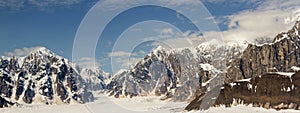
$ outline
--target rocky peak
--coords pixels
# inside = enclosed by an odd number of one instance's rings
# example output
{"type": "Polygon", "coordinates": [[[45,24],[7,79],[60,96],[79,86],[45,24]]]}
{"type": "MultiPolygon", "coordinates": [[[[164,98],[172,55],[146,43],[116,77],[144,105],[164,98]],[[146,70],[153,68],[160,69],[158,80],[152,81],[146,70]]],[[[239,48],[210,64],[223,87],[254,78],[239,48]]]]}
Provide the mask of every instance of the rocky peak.
{"type": "Polygon", "coordinates": [[[279,34],[274,38],[273,43],[279,42],[279,41],[284,39],[293,40],[296,38],[294,37],[299,37],[297,38],[299,41],[300,24],[300,21],[296,21],[295,25],[291,28],[293,29],[288,30],[288,32],[284,32],[279,34]]]}
{"type": "Polygon", "coordinates": [[[291,30],[290,29],[287,33],[290,35],[299,35],[300,27],[300,21],[296,21],[294,25],[291,30]]]}
{"type": "MultiPolygon", "coordinates": [[[[214,106],[226,105],[228,107],[239,104],[252,104],[253,106],[278,109],[299,109],[299,105],[297,93],[299,92],[297,87],[299,83],[298,78],[299,80],[300,54],[300,38],[298,33],[300,24],[299,20],[292,29],[287,32],[281,33],[277,35],[272,43],[266,43],[261,45],[249,44],[239,57],[234,58],[229,62],[227,64],[227,69],[225,81],[226,84],[219,87],[215,87],[212,91],[221,90],[219,97],[212,97],[210,98],[216,98],[216,102],[210,102],[215,100],[212,99],[208,102],[215,103],[214,106]]],[[[202,106],[203,99],[206,94],[211,94],[210,92],[204,89],[204,90],[197,93],[194,100],[186,107],[186,110],[208,109],[211,106],[202,106]]]]}
{"type": "Polygon", "coordinates": [[[259,45],[249,44],[248,46],[243,53],[240,58],[236,59],[233,60],[229,65],[227,71],[227,78],[226,82],[232,82],[237,80],[250,78],[270,72],[288,72],[292,71],[291,67],[295,66],[298,67],[300,63],[300,38],[298,34],[299,26],[300,22],[297,22],[293,28],[287,32],[282,33],[276,36],[274,39],[273,43],[269,43],[261,45],[259,45]]]}
{"type": "Polygon", "coordinates": [[[193,48],[167,49],[160,47],[157,48],[147,55],[132,68],[128,70],[115,74],[110,81],[107,86],[109,94],[116,97],[126,97],[139,96],[152,95],[163,96],[162,100],[163,99],[169,99],[177,101],[185,101],[193,98],[198,89],[201,85],[206,83],[217,74],[221,72],[221,70],[219,70],[222,66],[220,62],[239,56],[245,47],[244,45],[236,42],[226,43],[221,43],[215,40],[210,41],[202,44],[197,47],[193,48]]]}
{"type": "Polygon", "coordinates": [[[0,61],[0,81],[1,89],[0,93],[2,100],[6,100],[0,103],[0,107],[8,106],[6,104],[25,103],[39,103],[54,104],[75,102],[82,103],[90,100],[91,95],[87,95],[87,91],[82,79],[78,72],[77,68],[72,64],[68,62],[68,60],[55,54],[51,51],[44,47],[40,47],[32,51],[24,57],[3,57],[0,61]]]}

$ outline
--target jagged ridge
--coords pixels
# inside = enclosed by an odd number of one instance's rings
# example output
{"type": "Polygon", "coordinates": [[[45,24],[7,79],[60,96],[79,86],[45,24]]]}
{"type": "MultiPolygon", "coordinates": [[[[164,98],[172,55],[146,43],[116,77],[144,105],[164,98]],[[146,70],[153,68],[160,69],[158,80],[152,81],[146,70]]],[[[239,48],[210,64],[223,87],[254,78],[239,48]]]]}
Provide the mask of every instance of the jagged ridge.
{"type": "Polygon", "coordinates": [[[226,64],[222,61],[228,61],[239,56],[244,49],[245,45],[238,42],[233,42],[222,44],[215,40],[213,40],[202,44],[195,48],[186,48],[174,50],[169,50],[159,47],[146,56],[143,60],[139,61],[132,69],[126,70],[115,75],[107,85],[109,95],[117,97],[125,97],[153,95],[160,96],[165,96],[161,99],[169,99],[177,101],[185,101],[193,98],[199,87],[224,70],[222,70],[226,64]]]}
{"type": "Polygon", "coordinates": [[[79,67],[71,63],[66,59],[55,54],[49,50],[44,47],[42,47],[32,51],[30,54],[24,57],[2,57],[0,60],[0,92],[1,96],[0,101],[0,107],[5,107],[16,104],[29,103],[37,103],[56,104],[69,103],[73,102],[80,103],[88,102],[93,100],[93,96],[91,92],[90,93],[91,88],[87,87],[87,85],[93,85],[90,83],[85,81],[90,77],[97,76],[101,79],[100,75],[93,74],[89,76],[89,74],[94,72],[90,70],[88,71],[91,72],[86,74],[84,80],[80,75],[81,71],[79,67]]]}
{"type": "MultiPolygon", "coordinates": [[[[299,83],[298,81],[299,77],[299,72],[290,77],[286,77],[279,74],[283,74],[285,73],[274,74],[274,72],[294,72],[299,66],[300,44],[299,29],[300,22],[298,21],[292,29],[287,32],[281,33],[274,38],[273,42],[261,45],[257,45],[249,44],[248,46],[240,57],[241,58],[234,59],[228,63],[228,68],[226,78],[226,84],[221,87],[215,87],[214,90],[221,90],[220,96],[211,98],[216,98],[216,103],[211,105],[219,106],[220,105],[225,105],[228,107],[235,102],[239,102],[236,104],[252,104],[255,106],[259,106],[267,108],[284,109],[299,109],[299,97],[297,96],[299,83]],[[253,78],[249,81],[238,81],[244,79],[248,79],[253,78]],[[236,84],[238,85],[231,85],[236,84]]],[[[195,98],[186,108],[186,110],[208,109],[210,105],[205,106],[201,106],[205,93],[209,95],[210,91],[206,92],[205,88],[199,88],[205,90],[198,93],[195,98]]]]}

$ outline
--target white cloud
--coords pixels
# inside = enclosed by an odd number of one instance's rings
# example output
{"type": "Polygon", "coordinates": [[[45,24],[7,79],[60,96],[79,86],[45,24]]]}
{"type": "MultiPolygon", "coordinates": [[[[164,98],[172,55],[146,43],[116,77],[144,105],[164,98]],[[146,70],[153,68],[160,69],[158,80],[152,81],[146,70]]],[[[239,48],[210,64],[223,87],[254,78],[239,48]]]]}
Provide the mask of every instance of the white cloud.
{"type": "Polygon", "coordinates": [[[138,32],[143,30],[140,28],[132,28],[134,29],[130,29],[130,31],[137,32],[138,32]]]}
{"type": "Polygon", "coordinates": [[[265,2],[261,2],[263,3],[258,7],[258,9],[263,10],[271,10],[280,9],[284,10],[288,9],[292,9],[296,8],[300,6],[300,1],[298,0],[265,0],[265,2]]]}
{"type": "Polygon", "coordinates": [[[82,1],[83,0],[28,0],[29,3],[35,6],[41,7],[56,6],[69,6],[75,4],[76,4],[82,1]]]}
{"type": "MultiPolygon", "coordinates": [[[[160,29],[154,29],[154,31],[157,31],[159,35],[158,36],[145,38],[144,39],[145,42],[151,40],[156,40],[158,41],[151,42],[149,46],[146,46],[153,49],[157,47],[158,46],[162,46],[166,49],[173,49],[189,47],[193,47],[198,46],[201,42],[202,44],[203,40],[200,40],[204,38],[199,35],[199,33],[192,33],[190,32],[180,33],[171,28],[162,28],[160,29]]],[[[142,50],[140,50],[135,52],[117,51],[108,54],[109,57],[112,57],[112,66],[113,66],[115,70],[122,69],[131,68],[129,67],[133,66],[145,56],[146,52],[142,50]]]]}
{"type": "Polygon", "coordinates": [[[4,56],[8,56],[11,57],[12,56],[23,57],[29,54],[30,52],[38,49],[42,47],[40,46],[36,46],[38,47],[27,47],[15,49],[13,52],[4,52],[4,56]]]}
{"type": "Polygon", "coordinates": [[[285,19],[285,23],[288,24],[293,23],[298,20],[300,20],[300,9],[296,10],[291,12],[293,13],[288,17],[285,19]]]}
{"type": "Polygon", "coordinates": [[[119,68],[116,70],[123,69],[127,69],[133,66],[139,61],[143,58],[133,57],[128,58],[130,59],[122,57],[118,57],[114,59],[114,61],[117,65],[116,64],[116,68],[119,68]]]}
{"type": "Polygon", "coordinates": [[[145,41],[156,40],[160,40],[158,41],[162,40],[166,40],[165,39],[177,37],[179,33],[177,32],[172,28],[156,28],[152,30],[156,32],[160,35],[156,36],[149,37],[142,39],[145,41]]]}
{"type": "Polygon", "coordinates": [[[114,51],[116,52],[112,52],[107,55],[110,57],[124,57],[122,56],[126,57],[131,56],[136,54],[127,52],[124,51],[114,51]]]}
{"type": "Polygon", "coordinates": [[[248,3],[254,3],[262,1],[260,0],[201,0],[199,1],[206,2],[215,3],[219,3],[230,2],[238,4],[239,3],[245,3],[243,4],[248,3]]]}
{"type": "Polygon", "coordinates": [[[174,35],[175,34],[172,28],[164,28],[162,29],[154,29],[154,31],[161,33],[159,34],[163,36],[164,35],[174,35]]]}
{"type": "MultiPolygon", "coordinates": [[[[147,3],[155,3],[167,5],[174,6],[185,6],[198,5],[199,1],[200,0],[157,0],[149,2],[151,0],[106,0],[102,2],[103,6],[102,8],[108,10],[116,10],[121,9],[126,7],[135,5],[143,3],[149,4],[147,3]]],[[[100,7],[95,7],[98,8],[100,7]]]]}
{"type": "Polygon", "coordinates": [[[234,15],[230,17],[229,30],[223,32],[224,39],[227,40],[251,40],[255,38],[262,37],[273,37],[277,34],[287,30],[292,26],[290,25],[285,24],[285,19],[288,15],[289,14],[284,11],[278,10],[268,10],[266,11],[255,11],[251,12],[251,11],[247,12],[243,12],[236,15],[234,15]]]}
{"type": "Polygon", "coordinates": [[[101,3],[102,5],[100,6],[104,6],[102,8],[106,10],[116,10],[120,9],[133,5],[146,1],[144,0],[106,0],[101,3]]]}
{"type": "Polygon", "coordinates": [[[170,5],[180,6],[183,5],[198,5],[196,4],[200,1],[198,0],[161,0],[161,2],[166,2],[170,5]]]}
{"type": "Polygon", "coordinates": [[[62,50],[58,51],[61,53],[59,54],[64,54],[64,51],[62,50]]]}
{"type": "Polygon", "coordinates": [[[168,47],[174,49],[178,48],[195,47],[204,42],[204,38],[198,33],[192,33],[189,31],[186,32],[181,34],[178,33],[176,37],[165,39],[167,40],[162,41],[165,45],[166,43],[168,47]]]}
{"type": "Polygon", "coordinates": [[[1,0],[0,3],[0,8],[6,8],[17,9],[24,8],[26,4],[27,5],[30,5],[38,8],[42,10],[45,10],[43,9],[48,8],[54,6],[68,7],[73,5],[76,4],[77,4],[83,1],[84,0],[1,0]]]}
{"type": "Polygon", "coordinates": [[[138,54],[146,54],[146,52],[142,50],[140,50],[139,49],[138,54]]]}
{"type": "Polygon", "coordinates": [[[160,35],[152,37],[144,38],[144,41],[147,41],[156,40],[156,42],[154,42],[153,41],[152,46],[162,46],[167,49],[167,48],[170,49],[182,48],[191,47],[195,47],[202,43],[204,38],[201,35],[200,37],[200,33],[192,33],[191,31],[187,31],[183,33],[182,33],[171,28],[164,28],[160,29],[154,29],[154,31],[158,32],[160,35]]]}
{"type": "Polygon", "coordinates": [[[84,57],[80,58],[80,59],[76,61],[76,64],[82,67],[88,68],[91,69],[99,68],[101,66],[100,61],[94,58],[88,57],[84,57]]]}
{"type": "MultiPolygon", "coordinates": [[[[249,40],[251,41],[256,38],[261,37],[275,37],[278,33],[286,31],[290,29],[296,20],[299,20],[300,14],[300,10],[296,10],[300,8],[300,1],[296,0],[278,0],[279,1],[272,0],[266,0],[258,6],[258,8],[254,10],[249,10],[240,12],[236,14],[228,16],[227,19],[229,20],[229,24],[228,25],[229,29],[221,32],[223,34],[223,38],[226,40],[249,40]]],[[[216,34],[220,32],[216,32],[212,31],[214,32],[208,32],[204,33],[205,38],[206,37],[211,37],[220,36],[216,34]]]]}
{"type": "MultiPolygon", "coordinates": [[[[113,62],[112,61],[112,66],[117,70],[122,69],[126,69],[130,67],[135,65],[136,63],[142,59],[141,57],[140,59],[136,53],[131,53],[123,51],[117,51],[115,52],[109,53],[108,56],[111,57],[113,62]]],[[[139,55],[141,53],[145,53],[145,52],[141,50],[142,51],[138,51],[139,55]]]]}
{"type": "Polygon", "coordinates": [[[18,9],[24,6],[24,1],[12,0],[1,0],[0,3],[0,8],[5,7],[7,7],[13,9],[18,9]]]}
{"type": "Polygon", "coordinates": [[[176,16],[178,19],[183,21],[184,19],[182,15],[179,15],[181,14],[177,12],[176,15],[176,16]]]}

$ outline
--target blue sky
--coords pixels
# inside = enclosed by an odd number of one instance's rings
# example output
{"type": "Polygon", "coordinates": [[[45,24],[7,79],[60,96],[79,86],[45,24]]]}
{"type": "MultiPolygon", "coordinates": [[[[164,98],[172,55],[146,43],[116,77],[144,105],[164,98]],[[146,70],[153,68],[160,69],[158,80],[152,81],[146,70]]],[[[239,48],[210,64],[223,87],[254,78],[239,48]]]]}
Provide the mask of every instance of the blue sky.
{"type": "Polygon", "coordinates": [[[89,3],[81,3],[79,4],[75,4],[71,6],[43,6],[39,7],[34,5],[29,5],[25,4],[24,6],[19,8],[15,7],[3,6],[0,11],[0,26],[1,47],[0,52],[3,56],[4,52],[12,51],[17,48],[29,47],[40,46],[44,46],[54,51],[59,54],[69,58],[72,51],[72,46],[74,38],[77,28],[85,14],[89,9],[93,5],[89,3]]]}
{"type": "MultiPolygon", "coordinates": [[[[78,28],[82,20],[86,14],[98,1],[94,0],[85,1],[81,0],[68,0],[64,1],[54,0],[37,1],[33,0],[4,0],[0,2],[0,38],[1,36],[0,51],[0,55],[22,55],[19,50],[24,50],[25,55],[27,50],[39,46],[44,46],[58,54],[67,58],[71,59],[74,39],[78,28]]],[[[264,1],[256,0],[201,0],[216,21],[221,31],[217,31],[224,34],[225,39],[233,39],[250,40],[262,36],[272,37],[280,31],[286,30],[295,21],[298,13],[297,8],[299,8],[299,1],[295,0],[278,1],[268,0],[264,1]],[[260,33],[261,29],[270,28],[265,33],[260,33]],[[261,21],[257,21],[258,15],[261,21]],[[258,26],[253,26],[256,22],[258,26]]],[[[121,64],[117,69],[122,68],[127,62],[121,59],[124,56],[132,56],[132,58],[137,60],[157,46],[153,41],[149,41],[137,46],[133,52],[120,49],[115,54],[111,53],[112,46],[120,34],[124,38],[136,37],[145,39],[153,37],[176,37],[180,31],[175,27],[168,24],[152,21],[141,23],[131,26],[131,24],[142,20],[149,19],[163,20],[178,26],[187,31],[196,29],[182,16],[178,15],[170,10],[164,10],[164,8],[145,6],[140,7],[118,16],[115,21],[111,22],[99,41],[97,47],[95,54],[98,63],[106,72],[111,72],[110,57],[116,57],[116,63],[121,64]],[[181,21],[183,23],[175,23],[181,21]]],[[[216,36],[214,32],[207,31],[197,35],[205,35],[208,37],[212,37],[216,36]]],[[[184,36],[195,36],[190,32],[187,33],[183,32],[184,36]]],[[[127,1],[125,0],[111,0],[117,2],[127,1]]],[[[179,7],[181,2],[176,1],[179,7]]],[[[176,41],[180,44],[180,39],[176,41]]]]}

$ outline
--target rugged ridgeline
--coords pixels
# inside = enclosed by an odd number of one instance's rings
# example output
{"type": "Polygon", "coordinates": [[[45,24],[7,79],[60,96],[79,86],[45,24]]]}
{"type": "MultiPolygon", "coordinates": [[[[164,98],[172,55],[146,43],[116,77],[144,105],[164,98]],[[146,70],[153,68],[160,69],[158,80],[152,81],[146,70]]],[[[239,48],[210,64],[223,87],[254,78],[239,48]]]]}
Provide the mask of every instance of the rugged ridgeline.
{"type": "MultiPolygon", "coordinates": [[[[68,60],[62,57],[56,55],[48,49],[42,47],[33,51],[27,56],[18,58],[14,57],[2,57],[0,61],[0,107],[5,107],[16,104],[28,103],[26,104],[35,103],[60,104],[74,102],[82,103],[93,100],[93,96],[91,92],[88,92],[93,89],[86,86],[87,81],[94,75],[84,74],[87,72],[92,72],[89,70],[81,71],[81,75],[82,73],[84,77],[83,79],[79,74],[80,68],[68,62],[68,60]]],[[[97,83],[101,84],[101,81],[97,83]]]]}
{"type": "Polygon", "coordinates": [[[217,69],[221,69],[222,65],[222,61],[229,60],[233,58],[238,57],[245,48],[245,44],[235,43],[219,44],[221,43],[214,40],[202,44],[195,48],[189,48],[173,50],[167,50],[163,48],[159,47],[146,56],[143,60],[139,61],[134,67],[128,70],[124,70],[114,75],[110,81],[107,85],[108,94],[112,96],[119,97],[145,96],[150,95],[163,96],[162,100],[163,99],[169,99],[177,101],[185,101],[191,99],[193,99],[195,94],[202,83],[205,83],[222,71],[217,69]]]}
{"type": "Polygon", "coordinates": [[[278,72],[276,71],[287,72],[292,71],[291,68],[293,66],[300,66],[300,48],[299,50],[300,44],[299,32],[300,28],[300,22],[297,22],[293,28],[287,32],[285,33],[281,33],[276,36],[272,43],[269,43],[261,45],[257,45],[249,44],[248,46],[240,58],[233,61],[229,64],[229,68],[227,71],[227,77],[226,83],[231,82],[242,79],[250,78],[255,76],[264,74],[270,72],[278,72]]]}
{"type": "MultiPolygon", "coordinates": [[[[286,33],[282,33],[276,36],[272,43],[268,43],[261,45],[257,45],[249,44],[239,59],[234,59],[227,64],[228,68],[225,82],[228,83],[221,87],[221,92],[214,105],[222,105],[231,106],[229,105],[235,101],[232,100],[240,100],[237,102],[242,102],[245,104],[252,104],[255,106],[262,106],[268,108],[274,108],[278,109],[287,108],[297,108],[298,110],[300,96],[298,96],[299,92],[298,90],[299,80],[299,72],[290,78],[276,74],[267,74],[274,72],[295,72],[291,69],[300,66],[300,38],[298,33],[300,29],[300,22],[297,22],[293,28],[286,33]],[[250,82],[234,82],[236,81],[251,78],[250,82]],[[235,86],[229,84],[239,84],[235,86]]],[[[204,91],[198,93],[196,97],[186,108],[187,110],[206,109],[207,105],[203,108],[199,106],[201,106],[202,99],[204,95],[209,93],[204,93],[204,91]]]]}

